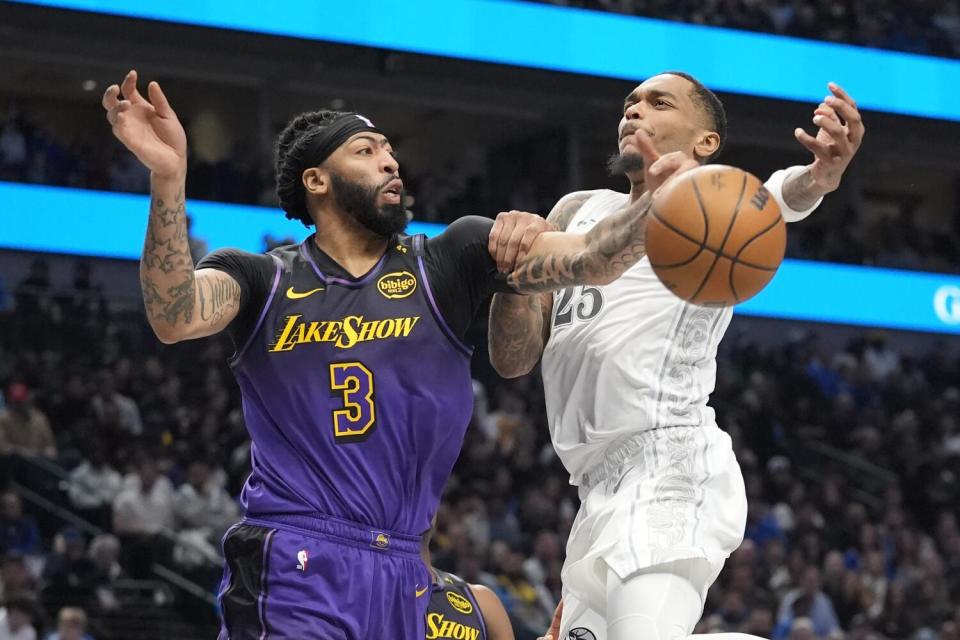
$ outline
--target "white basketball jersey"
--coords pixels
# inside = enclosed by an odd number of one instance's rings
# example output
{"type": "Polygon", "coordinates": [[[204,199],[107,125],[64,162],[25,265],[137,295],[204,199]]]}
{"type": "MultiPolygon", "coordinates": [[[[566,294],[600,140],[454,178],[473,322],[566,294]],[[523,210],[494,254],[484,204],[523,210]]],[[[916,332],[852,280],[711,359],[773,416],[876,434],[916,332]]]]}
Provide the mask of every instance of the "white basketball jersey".
{"type": "MultiPolygon", "coordinates": [[[[640,431],[673,426],[705,425],[715,420],[714,411],[706,404],[715,385],[717,348],[732,317],[732,308],[707,308],[689,304],[672,294],[658,279],[646,257],[609,286],[575,286],[554,293],[550,337],[543,354],[542,369],[548,420],[553,443],[574,484],[579,484],[582,474],[603,460],[605,449],[640,431]]],[[[601,189],[586,201],[567,227],[567,232],[586,234],[596,223],[626,206],[630,195],[601,189]]],[[[788,218],[799,219],[813,211],[797,212],[786,209],[781,196],[784,171],[778,171],[766,184],[788,218]]]]}

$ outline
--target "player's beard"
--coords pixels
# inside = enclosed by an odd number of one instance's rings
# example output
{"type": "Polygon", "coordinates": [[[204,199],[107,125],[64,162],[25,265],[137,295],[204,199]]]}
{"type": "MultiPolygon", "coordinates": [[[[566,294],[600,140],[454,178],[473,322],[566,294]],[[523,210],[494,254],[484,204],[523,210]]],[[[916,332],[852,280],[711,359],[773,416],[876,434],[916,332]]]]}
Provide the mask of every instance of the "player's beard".
{"type": "Polygon", "coordinates": [[[377,201],[382,189],[396,178],[392,177],[381,185],[373,187],[348,179],[331,171],[330,177],[334,193],[334,199],[338,207],[353,217],[361,226],[378,235],[387,238],[402,231],[406,228],[408,220],[404,204],[405,192],[401,192],[399,204],[387,204],[378,207],[377,201]]]}
{"type": "Polygon", "coordinates": [[[607,169],[610,176],[617,177],[630,173],[643,171],[645,163],[642,154],[635,152],[628,152],[624,153],[611,155],[607,162],[607,169]]]}

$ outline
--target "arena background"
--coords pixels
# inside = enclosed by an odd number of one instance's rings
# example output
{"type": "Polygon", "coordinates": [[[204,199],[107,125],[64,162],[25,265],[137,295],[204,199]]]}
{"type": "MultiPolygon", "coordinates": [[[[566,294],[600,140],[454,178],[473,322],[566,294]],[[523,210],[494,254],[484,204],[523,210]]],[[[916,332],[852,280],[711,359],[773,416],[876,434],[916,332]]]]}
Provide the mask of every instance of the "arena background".
{"type": "MultiPolygon", "coordinates": [[[[751,505],[746,539],[711,590],[699,631],[738,630],[770,638],[960,638],[960,81],[960,3],[955,1],[723,0],[704,2],[645,0],[539,3],[486,0],[389,2],[174,3],[67,0],[0,4],[0,377],[6,408],[0,409],[0,597],[5,613],[29,614],[41,638],[55,631],[64,606],[85,611],[87,635],[99,640],[215,637],[220,535],[238,514],[235,500],[248,468],[249,449],[223,339],[162,347],[144,322],[136,272],[147,206],[148,175],[111,135],[100,105],[100,94],[130,68],[161,82],[191,137],[187,211],[194,219],[196,257],[227,244],[256,251],[307,233],[276,210],[271,164],[272,139],[293,113],[316,108],[356,109],[372,118],[398,148],[416,222],[443,224],[463,215],[518,209],[546,213],[560,195],[576,188],[625,187],[605,173],[624,96],[642,79],[667,68],[692,72],[721,94],[730,118],[730,141],[720,160],[763,176],[788,164],[810,162],[791,131],[806,127],[830,80],[842,83],[862,105],[868,136],[843,183],[810,219],[789,228],[788,262],[769,290],[737,314],[721,349],[713,406],[735,443],[751,505]],[[2,433],[17,427],[25,409],[31,444],[16,448],[2,433]],[[153,501],[137,502],[137,485],[156,473],[153,501]]],[[[487,360],[483,315],[473,328],[476,411],[439,515],[433,551],[436,565],[496,590],[510,613],[518,639],[544,632],[560,593],[559,567],[578,502],[550,445],[538,375],[507,381],[497,378],[487,360]]]]}

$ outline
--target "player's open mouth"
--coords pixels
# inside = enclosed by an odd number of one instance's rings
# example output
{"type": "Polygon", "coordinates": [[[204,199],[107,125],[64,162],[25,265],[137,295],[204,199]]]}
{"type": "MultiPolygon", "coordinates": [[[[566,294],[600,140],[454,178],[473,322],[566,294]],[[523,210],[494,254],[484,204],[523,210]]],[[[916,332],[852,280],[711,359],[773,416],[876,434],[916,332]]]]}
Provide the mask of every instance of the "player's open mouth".
{"type": "Polygon", "coordinates": [[[401,180],[394,180],[381,190],[387,200],[399,202],[402,196],[403,184],[401,180]]]}

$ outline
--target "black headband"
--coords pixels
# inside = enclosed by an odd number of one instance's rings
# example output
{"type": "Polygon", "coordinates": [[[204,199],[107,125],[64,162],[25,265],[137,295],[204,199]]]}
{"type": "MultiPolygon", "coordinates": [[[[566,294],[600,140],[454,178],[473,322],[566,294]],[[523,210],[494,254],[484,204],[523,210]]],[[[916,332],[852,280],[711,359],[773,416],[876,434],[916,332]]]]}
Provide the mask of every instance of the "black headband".
{"type": "Polygon", "coordinates": [[[357,133],[366,131],[376,133],[381,133],[370,120],[360,114],[348,113],[338,118],[331,124],[322,129],[314,138],[308,147],[304,155],[305,166],[310,167],[319,166],[339,147],[352,136],[357,133]]]}

